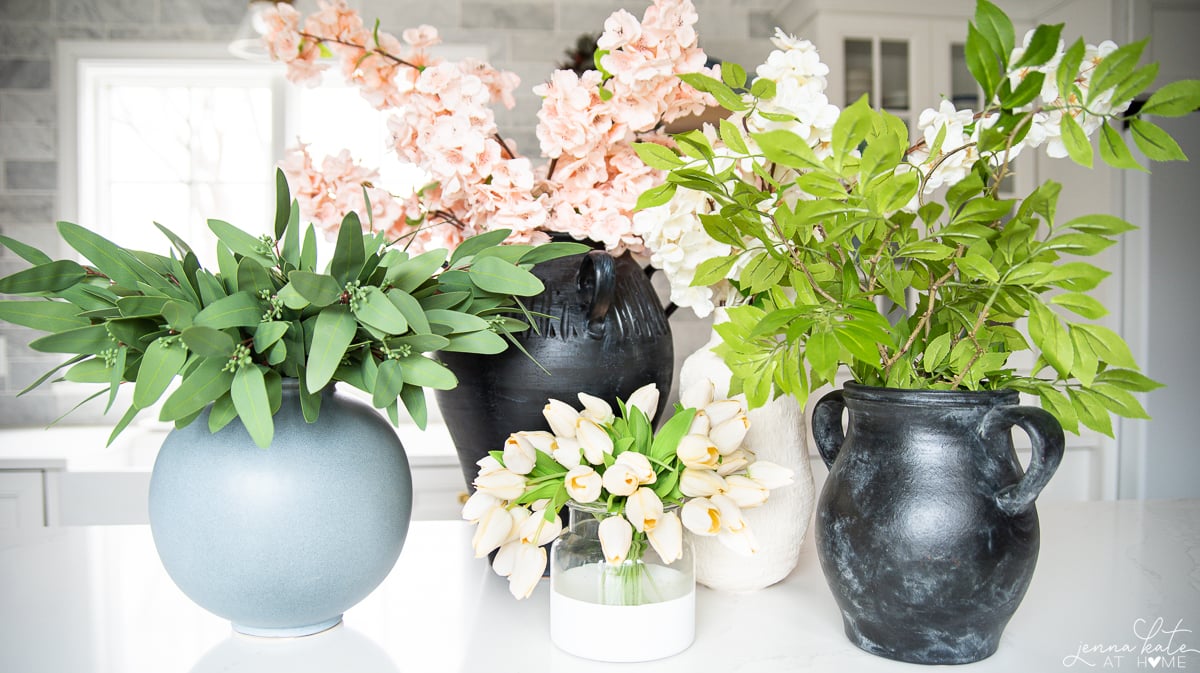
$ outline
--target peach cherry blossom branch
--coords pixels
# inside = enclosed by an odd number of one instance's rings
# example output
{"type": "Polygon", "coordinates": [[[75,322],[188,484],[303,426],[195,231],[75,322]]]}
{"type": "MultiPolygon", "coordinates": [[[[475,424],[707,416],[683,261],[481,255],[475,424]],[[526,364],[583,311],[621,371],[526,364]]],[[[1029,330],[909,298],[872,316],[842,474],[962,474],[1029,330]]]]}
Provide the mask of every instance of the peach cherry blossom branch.
{"type": "Polygon", "coordinates": [[[303,31],[298,31],[298,34],[302,37],[310,39],[320,43],[332,43],[344,46],[358,48],[369,54],[375,54],[390,60],[397,64],[407,66],[420,70],[423,68],[400,57],[394,55],[378,47],[368,49],[365,45],[361,45],[336,38],[323,37],[303,31]]]}

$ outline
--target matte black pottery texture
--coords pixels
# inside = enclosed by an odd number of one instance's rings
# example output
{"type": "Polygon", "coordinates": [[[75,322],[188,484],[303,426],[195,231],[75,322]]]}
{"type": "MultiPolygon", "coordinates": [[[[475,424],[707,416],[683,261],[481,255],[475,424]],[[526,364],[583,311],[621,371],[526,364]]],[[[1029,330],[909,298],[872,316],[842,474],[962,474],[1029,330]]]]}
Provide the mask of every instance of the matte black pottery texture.
{"type": "Polygon", "coordinates": [[[1034,501],[1061,461],[1064,444],[1062,428],[1054,417],[1039,408],[1018,406],[1016,391],[975,392],[898,390],[849,384],[821,399],[814,409],[813,432],[819,450],[830,472],[817,505],[816,538],[820,563],[843,616],[846,635],[856,646],[882,657],[923,664],[960,664],[987,658],[996,650],[1001,633],[1024,596],[1035,567],[1039,545],[1038,521],[1034,501]],[[1016,424],[1032,437],[1033,457],[1024,475],[1014,452],[1010,429],[1016,424]],[[848,429],[843,438],[842,410],[849,409],[848,429]]]}
{"type": "Polygon", "coordinates": [[[437,356],[457,374],[460,384],[453,390],[436,392],[437,401],[457,449],[465,481],[469,486],[478,473],[477,461],[493,450],[501,450],[509,434],[522,430],[549,429],[541,411],[550,397],[579,408],[577,393],[585,392],[607,400],[616,411],[616,399],[624,399],[644,384],[655,382],[660,390],[659,417],[667,399],[673,375],[673,345],[668,320],[646,273],[628,254],[615,258],[607,252],[596,250],[539,264],[532,270],[543,282],[547,290],[525,303],[531,312],[551,316],[537,319],[537,332],[529,329],[516,338],[548,374],[515,347],[495,356],[448,352],[437,356]]]}

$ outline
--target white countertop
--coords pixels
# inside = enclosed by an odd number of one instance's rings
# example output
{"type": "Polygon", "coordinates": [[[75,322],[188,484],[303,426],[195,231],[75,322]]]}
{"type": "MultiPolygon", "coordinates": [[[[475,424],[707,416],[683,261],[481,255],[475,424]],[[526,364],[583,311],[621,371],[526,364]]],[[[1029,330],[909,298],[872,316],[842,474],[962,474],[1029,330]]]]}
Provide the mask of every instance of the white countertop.
{"type": "MultiPolygon", "coordinates": [[[[503,582],[469,554],[470,528],[460,522],[415,522],[396,568],[378,590],[346,614],[344,626],[310,638],[273,641],[233,635],[228,623],[197,608],[173,586],[158,561],[147,526],[72,527],[47,529],[21,539],[0,537],[0,671],[7,673],[152,673],[232,671],[422,672],[469,671],[528,673],[614,670],[755,673],[803,671],[915,671],[924,669],[863,654],[844,638],[839,613],[826,586],[811,544],[807,544],[796,572],[777,586],[747,595],[699,590],[696,644],[678,656],[649,664],[605,665],[580,660],[557,650],[548,639],[548,584],[543,582],[528,601],[514,601],[503,582]]],[[[1174,663],[1173,670],[1200,670],[1200,501],[1050,503],[1041,507],[1042,547],[1038,568],[1027,595],[992,658],[956,669],[967,671],[1144,671],[1174,663]]]]}

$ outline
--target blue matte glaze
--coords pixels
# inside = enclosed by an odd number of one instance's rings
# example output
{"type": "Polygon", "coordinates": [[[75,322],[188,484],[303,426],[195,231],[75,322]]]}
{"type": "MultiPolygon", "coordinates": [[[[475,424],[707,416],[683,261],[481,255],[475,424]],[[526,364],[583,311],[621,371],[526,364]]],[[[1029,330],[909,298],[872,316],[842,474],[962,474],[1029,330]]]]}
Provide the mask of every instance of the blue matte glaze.
{"type": "Polygon", "coordinates": [[[411,473],[401,442],[385,419],[366,403],[325,390],[317,423],[304,422],[294,381],[285,380],[281,410],[275,415],[274,441],[268,449],[257,448],[238,419],[213,435],[207,429],[208,409],[188,427],[172,431],[159,452],[150,483],[149,514],[154,541],[166,570],[182,591],[203,608],[232,621],[236,629],[256,635],[296,636],[319,632],[337,624],[343,612],[367,596],[388,575],[401,551],[411,517],[412,499],[411,473]]]}

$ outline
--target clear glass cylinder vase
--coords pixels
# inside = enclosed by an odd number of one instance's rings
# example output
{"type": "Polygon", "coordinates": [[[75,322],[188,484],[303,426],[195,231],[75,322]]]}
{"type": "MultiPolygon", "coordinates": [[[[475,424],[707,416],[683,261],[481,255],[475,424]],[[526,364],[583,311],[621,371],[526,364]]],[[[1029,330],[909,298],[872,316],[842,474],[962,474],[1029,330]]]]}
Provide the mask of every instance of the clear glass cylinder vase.
{"type": "Polygon", "coordinates": [[[695,588],[694,557],[690,543],[684,539],[682,557],[666,564],[642,534],[635,533],[627,558],[620,563],[609,563],[604,556],[599,535],[599,524],[605,517],[621,515],[608,513],[604,507],[569,503],[568,529],[554,542],[550,557],[551,596],[551,639],[559,648],[571,654],[593,660],[612,662],[648,661],[674,655],[690,646],[695,635],[695,588]]]}

